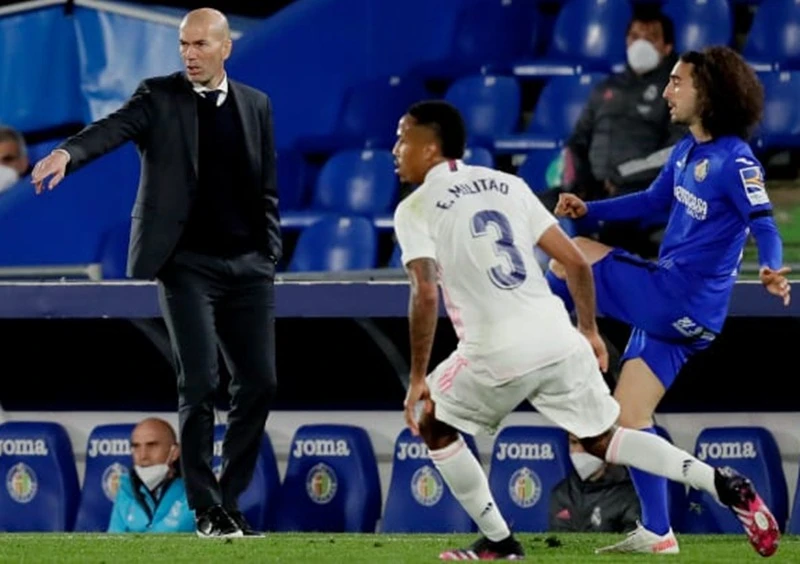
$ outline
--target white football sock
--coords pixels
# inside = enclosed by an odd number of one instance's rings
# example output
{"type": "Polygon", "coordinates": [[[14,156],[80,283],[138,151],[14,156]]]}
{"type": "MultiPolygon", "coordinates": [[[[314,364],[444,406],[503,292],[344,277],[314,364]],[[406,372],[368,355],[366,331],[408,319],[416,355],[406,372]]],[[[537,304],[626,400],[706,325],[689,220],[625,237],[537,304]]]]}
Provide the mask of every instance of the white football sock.
{"type": "Polygon", "coordinates": [[[486,537],[493,541],[499,541],[509,537],[510,533],[509,527],[500,513],[489,487],[488,479],[480,464],[460,436],[457,441],[442,449],[429,451],[430,457],[436,467],[449,487],[454,496],[458,500],[486,537]]]}
{"type": "Polygon", "coordinates": [[[685,484],[697,489],[705,491],[717,499],[714,468],[675,446],[660,436],[636,430],[619,427],[611,439],[606,455],[606,460],[611,463],[629,466],[685,484]]]}

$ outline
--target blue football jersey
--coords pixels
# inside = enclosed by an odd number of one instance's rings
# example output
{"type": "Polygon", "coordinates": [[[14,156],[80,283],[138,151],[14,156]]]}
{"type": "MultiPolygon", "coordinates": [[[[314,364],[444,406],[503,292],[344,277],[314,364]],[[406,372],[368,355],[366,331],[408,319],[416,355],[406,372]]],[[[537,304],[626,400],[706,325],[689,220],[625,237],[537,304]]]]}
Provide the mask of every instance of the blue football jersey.
{"type": "Polygon", "coordinates": [[[678,300],[690,309],[693,319],[713,331],[719,331],[724,323],[732,290],[735,283],[749,231],[749,223],[758,218],[772,215],[772,207],[765,188],[764,170],[747,143],[736,137],[721,137],[708,142],[698,142],[688,134],[674,148],[658,177],[644,193],[590,204],[588,209],[600,219],[614,220],[642,217],[669,209],[669,216],[658,258],[659,265],[673,273],[670,277],[672,288],[666,289],[671,298],[678,300]]]}
{"type": "Polygon", "coordinates": [[[771,205],[765,188],[763,168],[746,143],[737,138],[725,137],[705,143],[697,143],[690,137],[679,143],[653,187],[655,192],[672,201],[672,208],[658,259],[664,266],[677,265],[688,271],[709,278],[727,279],[736,275],[747,236],[749,223],[752,219],[771,213],[771,205]]]}

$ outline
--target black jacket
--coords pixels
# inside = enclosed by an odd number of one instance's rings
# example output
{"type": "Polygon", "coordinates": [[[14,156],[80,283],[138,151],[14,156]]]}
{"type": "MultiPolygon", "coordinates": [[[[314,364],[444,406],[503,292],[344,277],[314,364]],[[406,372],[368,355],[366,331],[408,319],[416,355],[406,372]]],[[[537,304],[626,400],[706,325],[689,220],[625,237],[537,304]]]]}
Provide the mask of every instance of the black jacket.
{"type": "Polygon", "coordinates": [[[549,515],[549,530],[556,532],[593,532],[624,533],[635,529],[640,518],[640,507],[638,497],[625,467],[609,465],[601,478],[595,482],[582,481],[574,470],[553,488],[550,498],[549,515]]]}
{"type": "MultiPolygon", "coordinates": [[[[71,157],[67,170],[67,174],[129,141],[136,143],[142,161],[140,182],[133,210],[128,262],[128,277],[154,279],[170,257],[179,239],[188,216],[197,184],[198,147],[197,102],[191,84],[182,72],[166,76],[151,78],[142,81],[133,95],[120,109],[90,125],[64,142],[59,148],[66,150],[71,157]]],[[[282,250],[279,218],[272,116],[270,100],[264,93],[229,79],[229,88],[234,94],[243,128],[248,161],[255,183],[251,187],[264,207],[258,212],[263,224],[258,229],[260,248],[277,262],[282,250]]]]}

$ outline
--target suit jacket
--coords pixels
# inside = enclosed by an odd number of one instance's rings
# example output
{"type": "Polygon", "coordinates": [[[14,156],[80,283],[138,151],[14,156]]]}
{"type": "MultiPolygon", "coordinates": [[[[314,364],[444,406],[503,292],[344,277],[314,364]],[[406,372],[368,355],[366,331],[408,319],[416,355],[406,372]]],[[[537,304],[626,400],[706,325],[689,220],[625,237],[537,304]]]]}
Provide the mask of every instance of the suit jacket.
{"type": "MultiPolygon", "coordinates": [[[[127,273],[132,278],[152,279],[156,277],[175,249],[189,214],[197,184],[198,152],[197,95],[183,73],[179,72],[166,76],[150,78],[141,82],[133,95],[120,109],[88,126],[59,146],[70,154],[68,174],[128,141],[135,142],[141,158],[141,173],[136,200],[133,209],[127,273]]],[[[256,185],[252,186],[263,203],[263,221],[258,230],[263,250],[277,262],[282,252],[276,181],[276,154],[274,144],[271,102],[264,93],[229,79],[229,91],[233,93],[242,122],[248,158],[256,185]]]]}

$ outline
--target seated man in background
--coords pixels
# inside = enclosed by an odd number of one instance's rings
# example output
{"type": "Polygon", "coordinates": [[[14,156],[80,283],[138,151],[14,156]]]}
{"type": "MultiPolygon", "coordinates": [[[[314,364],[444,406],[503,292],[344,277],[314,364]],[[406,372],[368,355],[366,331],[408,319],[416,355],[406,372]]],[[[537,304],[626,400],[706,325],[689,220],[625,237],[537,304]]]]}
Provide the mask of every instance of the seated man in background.
{"type": "Polygon", "coordinates": [[[131,440],[133,466],[130,472],[121,476],[119,488],[112,511],[108,533],[122,533],[126,532],[145,533],[191,532],[195,530],[195,515],[188,505],[183,479],[179,475],[179,449],[175,432],[169,423],[159,418],[149,418],[140,422],[133,430],[131,440]]]}
{"type": "MultiPolygon", "coordinates": [[[[598,200],[640,191],[648,187],[666,161],[672,146],[687,132],[685,126],[671,124],[669,109],[661,94],[669,79],[671,70],[677,61],[677,56],[673,49],[674,29],[672,21],[655,6],[638,6],[626,31],[627,61],[625,71],[609,76],[594,88],[566,145],[563,181],[563,190],[573,193],[585,200],[598,200]]],[[[658,243],[650,238],[666,221],[659,223],[655,217],[652,226],[642,225],[638,222],[621,222],[600,226],[597,236],[601,242],[647,257],[657,256],[658,243]]],[[[558,197],[556,191],[549,197],[558,197]]]]}
{"type": "Polygon", "coordinates": [[[626,468],[622,466],[611,464],[585,451],[580,441],[576,436],[569,434],[570,457],[574,468],[569,475],[553,488],[550,498],[548,530],[555,532],[593,532],[626,533],[635,529],[641,513],[637,494],[626,468]]]}
{"type": "Polygon", "coordinates": [[[30,167],[25,141],[21,133],[11,127],[0,125],[0,192],[1,192],[17,183],[19,179],[28,174],[30,167]]]}

